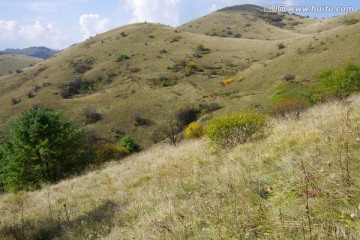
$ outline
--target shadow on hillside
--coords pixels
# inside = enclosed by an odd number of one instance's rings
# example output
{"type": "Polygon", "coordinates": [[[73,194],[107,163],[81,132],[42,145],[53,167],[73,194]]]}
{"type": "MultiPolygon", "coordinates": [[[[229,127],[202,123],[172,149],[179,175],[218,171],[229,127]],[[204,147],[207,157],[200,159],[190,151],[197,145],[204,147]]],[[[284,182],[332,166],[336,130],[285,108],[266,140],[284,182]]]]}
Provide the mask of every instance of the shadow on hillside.
{"type": "Polygon", "coordinates": [[[0,239],[15,239],[19,240],[28,239],[81,239],[85,237],[90,238],[100,238],[109,234],[113,226],[113,221],[117,206],[118,205],[111,201],[105,201],[91,211],[83,214],[74,219],[71,219],[71,210],[66,209],[66,205],[65,204],[63,210],[57,212],[55,217],[39,220],[31,219],[22,220],[18,219],[15,223],[7,225],[4,228],[0,229],[0,239]]]}

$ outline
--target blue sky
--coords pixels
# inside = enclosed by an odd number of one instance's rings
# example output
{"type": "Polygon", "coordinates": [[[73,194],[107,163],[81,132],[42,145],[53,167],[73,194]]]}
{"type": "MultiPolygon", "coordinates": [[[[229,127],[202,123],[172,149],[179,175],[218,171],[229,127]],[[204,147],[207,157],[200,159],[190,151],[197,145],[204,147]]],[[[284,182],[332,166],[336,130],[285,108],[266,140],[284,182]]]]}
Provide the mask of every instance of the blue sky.
{"type": "MultiPolygon", "coordinates": [[[[288,6],[353,6],[355,10],[360,10],[360,1],[356,0],[334,0],[330,1],[318,0],[101,0],[63,0],[59,1],[41,0],[32,0],[28,1],[20,0],[0,0],[0,49],[11,48],[20,48],[32,46],[45,46],[56,49],[63,49],[74,43],[82,41],[89,37],[112,29],[127,24],[144,21],[161,23],[173,26],[178,26],[186,22],[221,8],[233,5],[244,4],[254,4],[262,6],[272,4],[284,4],[288,6]]],[[[312,17],[330,17],[336,15],[343,14],[343,12],[310,12],[308,13],[297,13],[299,14],[308,15],[312,17]]]]}

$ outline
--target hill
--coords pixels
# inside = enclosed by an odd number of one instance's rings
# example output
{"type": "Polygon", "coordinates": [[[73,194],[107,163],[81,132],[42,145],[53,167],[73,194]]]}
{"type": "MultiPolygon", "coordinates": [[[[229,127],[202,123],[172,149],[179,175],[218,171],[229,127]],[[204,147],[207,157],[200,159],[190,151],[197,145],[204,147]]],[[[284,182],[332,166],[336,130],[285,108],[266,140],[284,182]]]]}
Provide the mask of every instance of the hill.
{"type": "Polygon", "coordinates": [[[54,50],[49,48],[43,47],[28,47],[30,48],[18,49],[6,49],[2,51],[0,51],[0,54],[13,54],[22,55],[39,58],[46,59],[59,52],[58,50],[54,50]]]}
{"type": "Polygon", "coordinates": [[[14,72],[18,69],[18,71],[22,69],[36,64],[37,63],[41,62],[43,59],[38,58],[34,57],[30,57],[21,55],[17,55],[11,54],[12,55],[6,54],[0,54],[0,77],[14,72]]]}
{"type": "Polygon", "coordinates": [[[318,73],[327,68],[339,68],[346,61],[359,61],[360,51],[358,40],[360,36],[360,24],[352,20],[360,19],[360,12],[329,19],[308,19],[286,14],[282,18],[284,23],[300,20],[304,23],[292,26],[279,26],[260,16],[256,7],[240,6],[221,10],[206,16],[207,20],[195,27],[200,32],[189,32],[190,23],[178,28],[173,28],[159,24],[141,23],[124,26],[89,39],[61,52],[21,73],[0,78],[0,117],[2,128],[20,112],[38,103],[53,108],[58,108],[65,112],[65,116],[72,119],[78,124],[111,141],[115,141],[124,134],[130,134],[145,148],[164,139],[160,129],[179,108],[212,104],[219,104],[222,108],[214,113],[206,113],[202,118],[207,118],[213,114],[250,109],[265,111],[277,100],[297,97],[306,98],[307,90],[313,88],[318,73]],[[207,27],[215,28],[217,19],[223,19],[216,29],[221,32],[224,27],[234,28],[243,24],[247,17],[251,23],[246,32],[239,29],[242,38],[209,36],[205,35],[207,27]],[[83,113],[89,109],[103,116],[100,121],[89,124],[83,113]],[[139,125],[134,121],[135,116],[140,116],[147,124],[139,125]],[[294,81],[284,81],[284,76],[289,74],[295,77],[294,81]],[[34,96],[30,98],[26,96],[31,90],[34,96]]]}
{"type": "Polygon", "coordinates": [[[262,7],[254,5],[239,5],[222,9],[200,18],[180,26],[181,29],[191,32],[211,36],[252,39],[267,40],[275,40],[300,37],[302,35],[293,31],[297,26],[303,24],[307,24],[315,21],[312,19],[308,19],[301,16],[282,13],[272,13],[264,12],[262,7]]]}
{"type": "Polygon", "coordinates": [[[0,196],[0,238],[5,239],[19,238],[23,236],[32,239],[77,239],[86,237],[108,239],[253,239],[257,238],[278,239],[359,239],[359,233],[360,166],[359,144],[360,96],[356,95],[344,102],[333,102],[322,105],[317,105],[301,116],[300,120],[274,120],[265,139],[239,146],[232,150],[214,150],[203,140],[186,142],[177,147],[159,145],[123,161],[110,163],[102,169],[60,183],[34,192],[14,194],[7,194],[0,196]]]}

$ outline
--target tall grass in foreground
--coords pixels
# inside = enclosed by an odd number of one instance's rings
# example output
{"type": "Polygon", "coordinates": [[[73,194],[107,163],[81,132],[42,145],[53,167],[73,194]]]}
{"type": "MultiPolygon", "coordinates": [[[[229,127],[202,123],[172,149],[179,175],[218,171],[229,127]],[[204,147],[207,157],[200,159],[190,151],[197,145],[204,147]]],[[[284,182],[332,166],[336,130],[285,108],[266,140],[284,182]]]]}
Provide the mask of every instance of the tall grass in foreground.
{"type": "Polygon", "coordinates": [[[360,97],[356,96],[342,102],[335,102],[313,107],[302,115],[299,120],[274,120],[272,128],[265,139],[255,142],[243,144],[230,151],[219,152],[211,149],[205,141],[190,141],[175,147],[159,145],[145,152],[129,157],[125,162],[110,164],[103,169],[47,187],[35,192],[0,195],[0,239],[11,239],[53,238],[62,239],[93,239],[97,238],[116,239],[331,239],[360,239],[360,97]]]}

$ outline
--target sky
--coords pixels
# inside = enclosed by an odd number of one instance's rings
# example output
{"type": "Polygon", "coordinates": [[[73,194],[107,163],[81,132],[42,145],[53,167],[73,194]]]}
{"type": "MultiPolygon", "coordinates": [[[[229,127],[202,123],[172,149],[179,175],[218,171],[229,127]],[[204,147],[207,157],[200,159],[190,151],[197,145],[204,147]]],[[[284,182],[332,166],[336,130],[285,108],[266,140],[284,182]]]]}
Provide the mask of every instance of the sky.
{"type": "MultiPolygon", "coordinates": [[[[128,24],[145,21],[165,24],[176,27],[189,21],[205,15],[217,10],[228,6],[244,4],[255,4],[261,6],[284,6],[288,7],[301,6],[320,6],[351,7],[355,10],[360,10],[360,1],[356,0],[262,0],[63,0],[59,1],[41,0],[0,0],[0,50],[8,48],[23,48],[33,46],[44,46],[55,49],[63,49],[97,34],[128,24]]],[[[298,14],[313,17],[329,17],[346,13],[341,11],[329,11],[325,9],[311,12],[295,12],[298,14]]]]}

